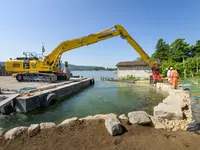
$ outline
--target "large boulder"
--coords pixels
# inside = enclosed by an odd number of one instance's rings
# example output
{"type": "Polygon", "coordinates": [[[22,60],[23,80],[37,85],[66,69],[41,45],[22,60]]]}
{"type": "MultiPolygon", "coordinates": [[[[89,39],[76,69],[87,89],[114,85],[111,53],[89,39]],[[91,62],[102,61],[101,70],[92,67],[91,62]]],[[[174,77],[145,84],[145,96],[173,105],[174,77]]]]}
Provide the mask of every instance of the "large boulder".
{"type": "Polygon", "coordinates": [[[183,95],[181,94],[170,94],[168,97],[163,100],[163,102],[164,104],[176,106],[180,108],[184,108],[186,105],[186,103],[184,103],[184,99],[185,99],[183,95]]]}
{"type": "Polygon", "coordinates": [[[79,118],[76,117],[71,118],[67,119],[60,123],[63,124],[67,124],[73,121],[75,121],[79,118]]]}
{"type": "Polygon", "coordinates": [[[128,120],[128,117],[124,114],[120,115],[118,118],[121,120],[128,120]]]}
{"type": "Polygon", "coordinates": [[[16,127],[12,129],[11,129],[4,134],[5,139],[10,139],[10,140],[15,138],[23,134],[27,133],[28,127],[20,126],[21,127],[16,127]]]}
{"type": "Polygon", "coordinates": [[[149,116],[154,127],[154,128],[159,129],[165,129],[165,125],[159,120],[159,118],[149,115],[149,116]]]}
{"type": "Polygon", "coordinates": [[[167,92],[170,93],[171,93],[172,89],[168,84],[157,83],[156,86],[157,88],[162,89],[162,90],[167,92]]]}
{"type": "Polygon", "coordinates": [[[67,119],[62,122],[60,122],[62,123],[57,126],[58,127],[63,127],[69,124],[78,120],[78,118],[76,117],[72,117],[74,118],[67,119]]]}
{"type": "Polygon", "coordinates": [[[129,121],[130,123],[135,124],[143,125],[151,123],[151,121],[148,115],[145,111],[132,111],[134,112],[130,112],[128,113],[129,121]]]}
{"type": "Polygon", "coordinates": [[[28,135],[30,136],[34,136],[39,133],[40,129],[40,125],[38,124],[31,124],[29,128],[28,129],[28,135]]]}
{"type": "Polygon", "coordinates": [[[106,118],[105,121],[105,126],[107,130],[110,134],[111,135],[113,136],[118,135],[123,133],[123,129],[121,124],[119,120],[115,118],[111,118],[113,117],[109,118],[106,118]]]}
{"type": "Polygon", "coordinates": [[[168,105],[163,103],[159,103],[158,105],[154,107],[154,116],[159,118],[173,120],[179,120],[183,119],[183,114],[181,108],[182,107],[178,107],[175,105],[168,105]]]}
{"type": "Polygon", "coordinates": [[[79,118],[79,120],[86,120],[99,119],[113,118],[117,118],[117,115],[112,113],[108,114],[98,114],[94,116],[88,116],[83,118],[79,118]]]}
{"type": "Polygon", "coordinates": [[[117,115],[112,113],[108,114],[98,114],[94,116],[94,119],[100,119],[113,118],[117,118],[117,115]]]}
{"type": "Polygon", "coordinates": [[[90,120],[95,119],[94,116],[86,116],[88,117],[80,118],[78,119],[80,120],[90,120]]]}
{"type": "Polygon", "coordinates": [[[124,114],[123,114],[118,117],[118,118],[122,124],[130,124],[129,121],[128,117],[124,114]]]}
{"type": "Polygon", "coordinates": [[[45,122],[47,123],[42,123],[40,124],[40,128],[41,130],[45,129],[49,129],[57,127],[56,126],[56,124],[52,122],[45,122]]]}

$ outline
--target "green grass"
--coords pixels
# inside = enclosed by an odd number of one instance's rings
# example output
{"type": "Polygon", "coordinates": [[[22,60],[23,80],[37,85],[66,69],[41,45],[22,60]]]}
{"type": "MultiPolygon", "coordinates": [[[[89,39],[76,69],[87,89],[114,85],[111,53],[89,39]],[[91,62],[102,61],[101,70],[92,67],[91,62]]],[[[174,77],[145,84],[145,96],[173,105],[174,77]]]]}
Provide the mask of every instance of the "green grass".
{"type": "Polygon", "coordinates": [[[188,78],[184,79],[182,76],[179,80],[179,82],[185,83],[189,83],[197,86],[200,86],[200,76],[198,79],[194,78],[188,78]]]}
{"type": "Polygon", "coordinates": [[[150,80],[148,78],[140,79],[142,78],[132,76],[128,76],[123,78],[122,78],[119,80],[126,81],[132,81],[135,80],[133,81],[146,80],[150,80]]]}
{"type": "Polygon", "coordinates": [[[119,80],[126,81],[133,80],[137,80],[137,78],[133,76],[129,76],[122,78],[119,80]]]}

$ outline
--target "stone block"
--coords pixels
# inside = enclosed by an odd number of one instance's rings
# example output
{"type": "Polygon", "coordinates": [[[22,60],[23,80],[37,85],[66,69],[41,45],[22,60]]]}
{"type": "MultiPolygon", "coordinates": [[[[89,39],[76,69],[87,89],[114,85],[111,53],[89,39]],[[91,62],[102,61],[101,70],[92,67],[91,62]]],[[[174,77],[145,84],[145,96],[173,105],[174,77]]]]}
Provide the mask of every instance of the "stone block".
{"type": "Polygon", "coordinates": [[[56,124],[52,122],[48,122],[44,123],[41,123],[40,126],[41,131],[42,129],[46,129],[55,128],[56,126],[56,124]]]}
{"type": "Polygon", "coordinates": [[[19,126],[21,127],[16,127],[12,129],[11,129],[4,134],[5,139],[10,139],[10,140],[15,138],[21,135],[21,134],[25,134],[27,132],[28,128],[29,127],[19,126]]]}
{"type": "Polygon", "coordinates": [[[121,124],[119,120],[115,118],[106,118],[105,121],[105,126],[107,130],[110,134],[110,135],[115,136],[123,133],[123,129],[121,124]]]}
{"type": "Polygon", "coordinates": [[[57,127],[63,127],[71,123],[72,122],[74,122],[79,119],[76,117],[71,118],[67,119],[62,122],[61,121],[61,125],[60,123],[57,127]]]}
{"type": "Polygon", "coordinates": [[[98,114],[93,117],[96,119],[100,119],[113,118],[117,118],[117,115],[112,113],[108,114],[98,114]]]}
{"type": "Polygon", "coordinates": [[[151,121],[148,115],[145,111],[132,111],[134,112],[130,112],[128,113],[129,121],[130,123],[135,124],[143,125],[151,123],[151,121]]]}
{"type": "Polygon", "coordinates": [[[39,133],[40,129],[40,125],[38,124],[31,124],[29,128],[28,129],[28,135],[30,136],[34,136],[39,133]]]}
{"type": "Polygon", "coordinates": [[[158,104],[158,105],[154,107],[154,116],[159,118],[171,120],[179,120],[183,119],[183,113],[180,107],[179,107],[175,105],[169,105],[162,103],[158,104]]]}
{"type": "Polygon", "coordinates": [[[159,129],[165,129],[165,127],[163,123],[156,117],[149,115],[149,116],[154,127],[154,128],[159,129]]]}
{"type": "Polygon", "coordinates": [[[123,114],[119,116],[118,119],[123,120],[128,120],[128,117],[124,114],[123,114]]]}

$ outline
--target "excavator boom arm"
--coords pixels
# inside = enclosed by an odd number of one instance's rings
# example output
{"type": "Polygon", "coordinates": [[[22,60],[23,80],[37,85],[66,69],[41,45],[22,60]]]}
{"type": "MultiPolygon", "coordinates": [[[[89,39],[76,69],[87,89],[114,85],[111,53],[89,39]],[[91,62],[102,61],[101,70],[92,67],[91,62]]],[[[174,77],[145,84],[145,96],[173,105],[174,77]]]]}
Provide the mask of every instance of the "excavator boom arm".
{"type": "Polygon", "coordinates": [[[130,35],[124,28],[125,27],[119,26],[121,25],[116,25],[115,27],[117,31],[119,31],[122,38],[126,39],[128,43],[132,46],[141,57],[150,67],[153,67],[154,66],[156,62],[153,61],[148,55],[139,45],[130,35]]]}
{"type": "Polygon", "coordinates": [[[78,38],[71,40],[64,41],[57,46],[49,55],[45,57],[44,62],[44,64],[50,65],[56,70],[62,54],[65,52],[84,46],[96,43],[100,41],[115,37],[116,36],[120,35],[122,38],[127,40],[127,41],[136,51],[149,66],[153,67],[153,66],[155,63],[151,59],[145,52],[138,44],[121,25],[115,25],[114,27],[110,28],[107,29],[95,34],[90,34],[90,35],[79,38],[78,38]]]}

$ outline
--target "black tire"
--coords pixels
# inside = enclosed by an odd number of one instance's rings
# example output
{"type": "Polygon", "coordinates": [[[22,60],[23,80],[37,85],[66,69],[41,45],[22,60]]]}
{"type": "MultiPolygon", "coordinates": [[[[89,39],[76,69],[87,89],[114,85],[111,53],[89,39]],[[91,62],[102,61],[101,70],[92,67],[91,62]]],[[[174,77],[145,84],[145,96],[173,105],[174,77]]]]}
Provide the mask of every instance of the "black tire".
{"type": "Polygon", "coordinates": [[[55,93],[51,93],[47,95],[49,96],[46,97],[46,100],[44,106],[45,107],[46,107],[50,105],[54,102],[57,101],[57,97],[55,93]]]}
{"type": "Polygon", "coordinates": [[[21,74],[17,74],[16,76],[16,80],[19,82],[23,81],[23,76],[21,74]]]}

